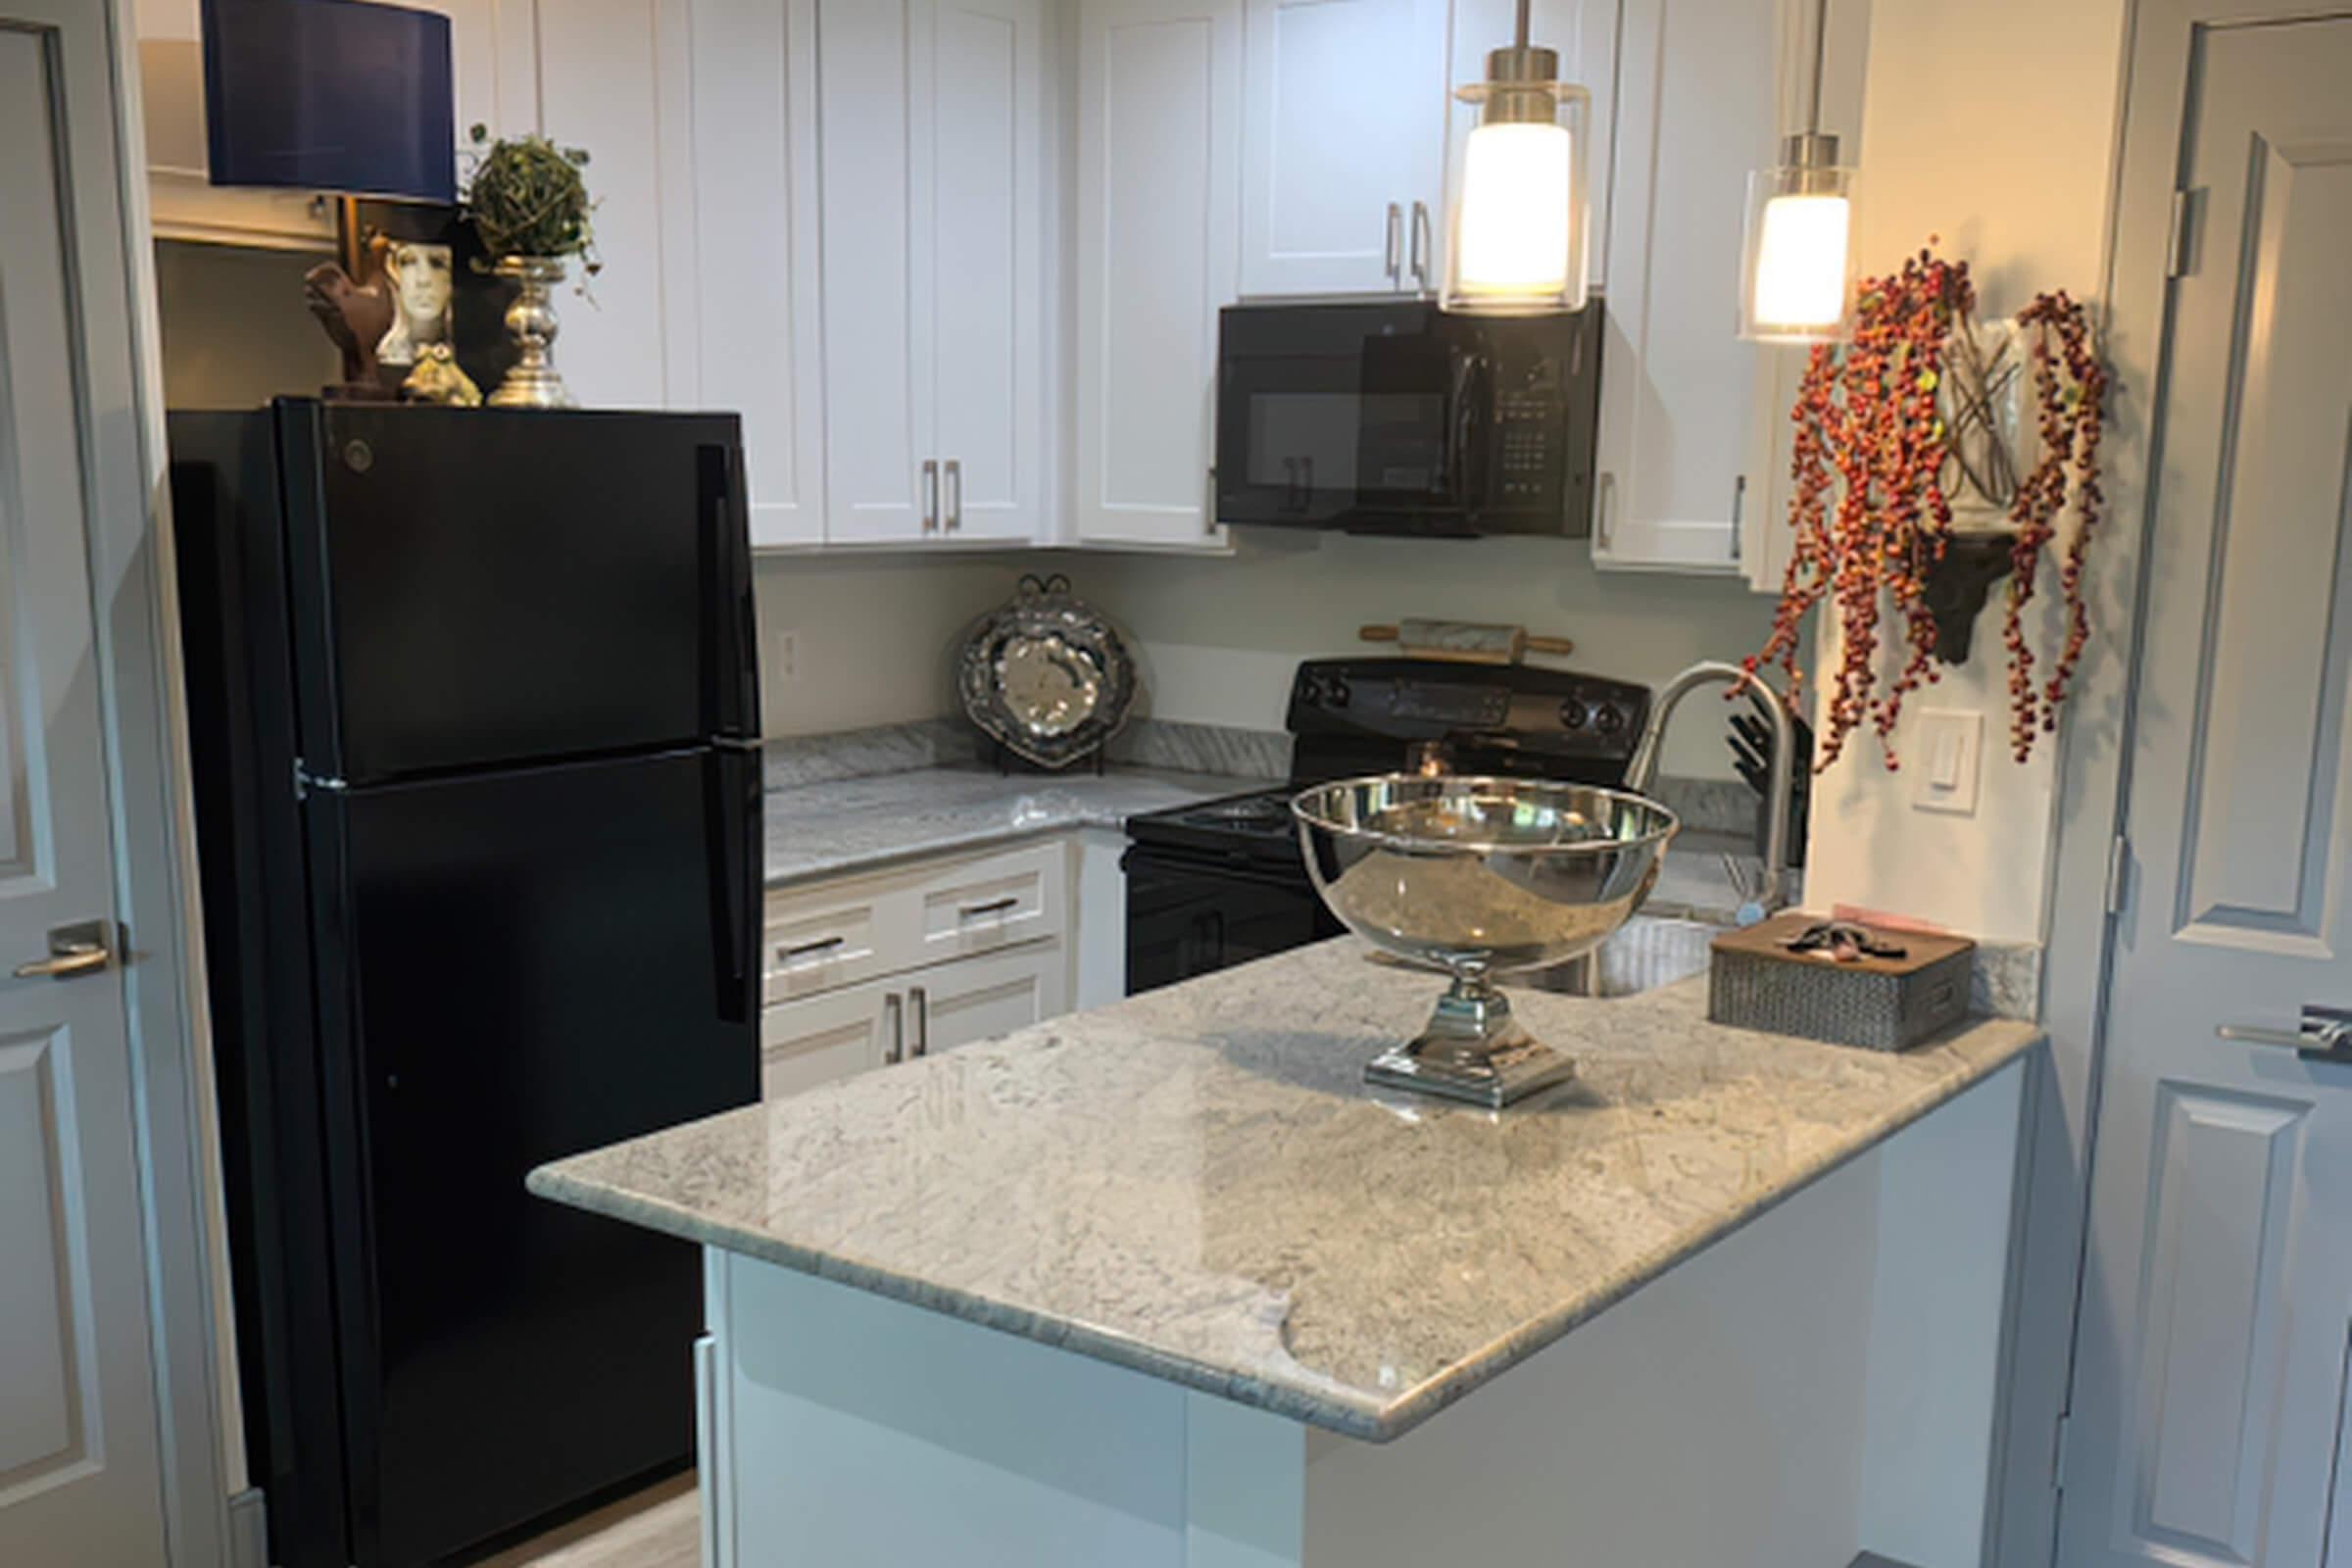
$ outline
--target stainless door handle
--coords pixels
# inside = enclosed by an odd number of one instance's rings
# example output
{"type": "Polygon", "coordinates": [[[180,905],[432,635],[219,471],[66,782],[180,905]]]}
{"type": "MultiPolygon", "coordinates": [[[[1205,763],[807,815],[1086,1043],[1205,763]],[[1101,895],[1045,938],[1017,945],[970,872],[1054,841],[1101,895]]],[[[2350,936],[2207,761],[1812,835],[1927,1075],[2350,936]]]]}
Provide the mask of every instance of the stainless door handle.
{"type": "Polygon", "coordinates": [[[948,490],[948,501],[944,526],[946,531],[958,531],[960,526],[963,493],[959,460],[946,460],[945,467],[948,490]]]}
{"type": "Polygon", "coordinates": [[[922,532],[929,533],[934,531],[938,524],[940,494],[939,465],[937,460],[924,460],[921,466],[923,493],[922,532]]]}
{"type": "Polygon", "coordinates": [[[1006,896],[972,905],[958,906],[957,917],[961,919],[1002,912],[1016,907],[1020,902],[1017,896],[1006,896]]]}
{"type": "Polygon", "coordinates": [[[47,936],[49,956],[17,965],[12,972],[15,979],[44,978],[65,980],[110,968],[116,958],[105,920],[81,922],[52,929],[47,936]]]}
{"type": "Polygon", "coordinates": [[[2295,1050],[2306,1060],[2352,1064],[2352,1009],[2306,1004],[2302,1012],[2300,1030],[2292,1032],[2263,1027],[2222,1024],[2215,1031],[2221,1039],[2295,1050]]]}
{"type": "Polygon", "coordinates": [[[1430,214],[1425,202],[1417,200],[1413,203],[1410,247],[1410,268],[1418,289],[1425,292],[1430,286],[1430,258],[1433,250],[1430,214]]]}
{"type": "Polygon", "coordinates": [[[1400,281],[1400,254],[1402,246],[1402,210],[1398,204],[1393,202],[1387,205],[1384,261],[1384,272],[1394,281],[1400,281]]]}
{"type": "Polygon", "coordinates": [[[908,997],[915,1023],[910,1056],[918,1058],[927,1054],[928,1043],[927,993],[922,986],[909,987],[908,997]]]}

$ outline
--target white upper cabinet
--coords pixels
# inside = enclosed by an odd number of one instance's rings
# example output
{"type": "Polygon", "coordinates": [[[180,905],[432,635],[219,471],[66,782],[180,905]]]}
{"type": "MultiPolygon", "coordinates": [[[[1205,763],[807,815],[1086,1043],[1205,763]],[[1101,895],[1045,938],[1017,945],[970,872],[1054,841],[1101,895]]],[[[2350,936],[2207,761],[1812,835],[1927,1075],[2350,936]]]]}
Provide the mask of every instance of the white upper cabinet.
{"type": "Polygon", "coordinates": [[[1077,297],[1073,524],[1078,543],[1187,549],[1221,546],[1210,498],[1211,417],[1219,308],[1235,300],[1239,277],[1240,164],[1244,20],[1241,0],[1080,0],[1076,151],[1077,297]]]}
{"type": "Polygon", "coordinates": [[[1043,274],[1045,225],[1040,192],[1048,167],[1044,136],[1043,7],[1039,0],[937,0],[933,85],[935,258],[932,268],[936,455],[942,469],[942,538],[1026,542],[1046,526],[1046,299],[1043,274]]]}
{"type": "Polygon", "coordinates": [[[1245,128],[1243,139],[1241,293],[1255,296],[1434,291],[1440,280],[1446,124],[1448,5],[1443,0],[1248,0],[1245,128]]]}
{"type": "MultiPolygon", "coordinates": [[[[1747,558],[1761,545],[1781,545],[1769,525],[1785,505],[1788,440],[1787,416],[1807,350],[1748,343],[1738,338],[1738,293],[1747,174],[1777,161],[1782,133],[1796,126],[1812,66],[1811,6],[1802,0],[1627,0],[1624,12],[1605,298],[1607,312],[1592,554],[1600,566],[1750,575],[1762,586],[1779,587],[1778,572],[1747,558]]],[[[1830,66],[1824,91],[1825,128],[1841,133],[1845,159],[1856,158],[1868,7],[1850,3],[1831,7],[1830,66]]]]}
{"type": "Polygon", "coordinates": [[[823,398],[819,282],[815,0],[749,7],[726,0],[694,0],[692,15],[693,115],[695,198],[699,407],[740,413],[751,500],[750,528],[754,548],[810,547],[823,542],[823,398]]]}
{"type": "Polygon", "coordinates": [[[583,174],[596,205],[592,223],[603,270],[588,283],[585,300],[569,287],[556,297],[563,326],[554,351],[558,367],[584,408],[688,408],[700,401],[698,308],[724,312],[730,301],[698,299],[696,285],[693,114],[688,0],[562,0],[545,8],[537,33],[541,129],[559,146],[584,148],[591,156],[583,174]]]}
{"type": "Polygon", "coordinates": [[[858,544],[1031,536],[1043,514],[1044,449],[1040,188],[1046,166],[1041,127],[1043,23],[1040,0],[818,0],[819,122],[827,543],[858,544]]]}
{"type": "Polygon", "coordinates": [[[1750,437],[1759,407],[1760,351],[1738,337],[1737,293],[1747,172],[1775,156],[1778,136],[1775,0],[1626,0],[1614,146],[1615,191],[1607,247],[1602,390],[1592,552],[1596,564],[1715,572],[1737,571],[1740,515],[1762,475],[1750,471],[1750,437]]]}
{"type": "MultiPolygon", "coordinates": [[[[1605,284],[1611,188],[1611,151],[1616,93],[1619,0],[1535,0],[1531,10],[1530,43],[1557,52],[1559,79],[1585,87],[1590,94],[1585,164],[1590,190],[1589,279],[1595,288],[1605,284]]],[[[1446,90],[1484,77],[1489,53],[1513,42],[1516,0],[1453,0],[1451,62],[1446,90]]],[[[1442,285],[1445,215],[1440,211],[1436,269],[1442,285]]],[[[1446,153],[1449,168],[1459,149],[1449,140],[1446,153]]],[[[1459,129],[1458,117],[1448,116],[1448,133],[1459,129]]]]}

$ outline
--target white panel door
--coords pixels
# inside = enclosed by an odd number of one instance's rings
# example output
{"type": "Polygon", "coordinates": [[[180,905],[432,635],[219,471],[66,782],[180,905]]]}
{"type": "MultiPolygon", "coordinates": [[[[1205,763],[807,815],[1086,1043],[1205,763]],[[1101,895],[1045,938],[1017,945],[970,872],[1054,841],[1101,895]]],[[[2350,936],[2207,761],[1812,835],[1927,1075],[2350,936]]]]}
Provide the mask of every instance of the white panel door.
{"type": "Polygon", "coordinates": [[[1247,103],[1243,142],[1241,291],[1245,296],[1433,291],[1438,280],[1438,245],[1446,133],[1448,7],[1446,0],[1249,0],[1245,65],[1247,103]]]}
{"type": "Polygon", "coordinates": [[[933,1054],[999,1037],[1067,1011],[1070,958],[1062,943],[1053,941],[995,956],[965,959],[917,971],[908,976],[909,1048],[919,1054],[933,1054]]]}
{"type": "Polygon", "coordinates": [[[1191,548],[1221,545],[1209,497],[1218,309],[1234,300],[1237,288],[1243,14],[1240,0],[1082,0],[1079,16],[1075,529],[1081,543],[1191,548]]]}
{"type": "Polygon", "coordinates": [[[569,285],[556,296],[563,328],[554,354],[564,376],[583,407],[656,409],[690,405],[697,385],[691,89],[687,0],[550,0],[537,24],[543,131],[560,146],[584,148],[592,159],[583,172],[596,207],[592,219],[603,270],[586,285],[587,299],[569,285]]]}
{"type": "Polygon", "coordinates": [[[823,298],[827,540],[838,544],[916,541],[937,527],[940,500],[932,388],[935,239],[930,194],[933,185],[932,0],[819,0],[818,98],[823,298]]]}
{"type": "Polygon", "coordinates": [[[1757,407],[1758,349],[1737,338],[1737,261],[1741,251],[1746,174],[1776,147],[1778,13],[1775,0],[1627,0],[1623,13],[1611,203],[1605,267],[1607,318],[1592,545],[1595,564],[1727,572],[1737,568],[1740,515],[1762,476],[1746,471],[1757,407]]]}
{"type": "Polygon", "coordinates": [[[2352,1351],[2352,1059],[2309,1060],[2290,1048],[2218,1036],[2225,1026],[2293,1032],[2305,1003],[2352,1007],[2352,18],[2192,27],[2211,4],[2165,0],[2142,7],[2135,79],[2164,84],[2133,96],[2135,116],[2166,89],[2187,107],[2180,167],[2197,218],[2192,267],[2173,284],[2169,362],[2147,443],[2159,460],[2129,772],[2132,873],[2109,997],[2090,1229],[2058,1560],[2074,1568],[2158,1563],[2322,1568],[2352,1351]]]}
{"type": "Polygon", "coordinates": [[[1042,0],[935,0],[932,71],[934,288],[933,450],[941,466],[940,537],[1031,540],[1045,523],[1045,313],[1041,186],[1048,166],[1042,131],[1045,12],[1042,0]]]}
{"type": "Polygon", "coordinates": [[[49,955],[51,930],[115,916],[106,768],[86,550],[93,453],[81,396],[93,373],[75,318],[75,295],[88,281],[75,244],[120,216],[89,201],[113,180],[113,106],[106,9],[92,0],[0,0],[0,1563],[149,1568],[166,1560],[124,988],[116,967],[61,979],[15,973],[49,955]]]}
{"type": "Polygon", "coordinates": [[[694,191],[699,406],[740,413],[749,489],[753,548],[819,545],[823,539],[823,396],[819,278],[815,0],[749,7],[726,0],[692,0],[693,68],[694,191]]]}

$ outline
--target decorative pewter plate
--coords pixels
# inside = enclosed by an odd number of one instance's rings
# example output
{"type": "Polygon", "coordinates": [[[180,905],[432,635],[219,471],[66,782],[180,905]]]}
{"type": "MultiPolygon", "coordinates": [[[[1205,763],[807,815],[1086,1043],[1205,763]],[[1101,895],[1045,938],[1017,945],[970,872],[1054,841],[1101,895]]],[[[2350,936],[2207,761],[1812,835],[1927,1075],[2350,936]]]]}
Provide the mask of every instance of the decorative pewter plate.
{"type": "Polygon", "coordinates": [[[1069,579],[1058,573],[1045,579],[1024,575],[1014,600],[984,616],[968,634],[958,662],[958,688],[966,712],[983,731],[1017,756],[1044,767],[1060,768],[1095,755],[1122,726],[1136,692],[1134,662],[1122,638],[1101,613],[1071,594],[1069,579]]]}

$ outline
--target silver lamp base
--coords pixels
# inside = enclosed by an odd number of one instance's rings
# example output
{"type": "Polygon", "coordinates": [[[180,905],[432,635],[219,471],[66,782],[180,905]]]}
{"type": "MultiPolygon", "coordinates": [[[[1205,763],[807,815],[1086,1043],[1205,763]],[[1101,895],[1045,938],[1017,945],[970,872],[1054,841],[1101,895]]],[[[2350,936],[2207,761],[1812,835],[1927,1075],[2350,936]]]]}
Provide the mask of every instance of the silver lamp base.
{"type": "Polygon", "coordinates": [[[1366,1065],[1365,1080],[1375,1086],[1442,1097],[1496,1109],[1571,1079],[1575,1073],[1575,1059],[1535,1041],[1512,1017],[1507,998],[1483,976],[1457,976],[1439,1004],[1424,1033],[1408,1045],[1390,1049],[1366,1065]]]}
{"type": "Polygon", "coordinates": [[[553,289],[564,278],[565,263],[562,258],[509,257],[502,258],[493,269],[498,276],[514,281],[517,291],[505,316],[505,323],[517,351],[517,360],[486,402],[493,408],[553,410],[576,408],[576,401],[554,366],[552,347],[560,327],[552,297],[553,289]]]}

